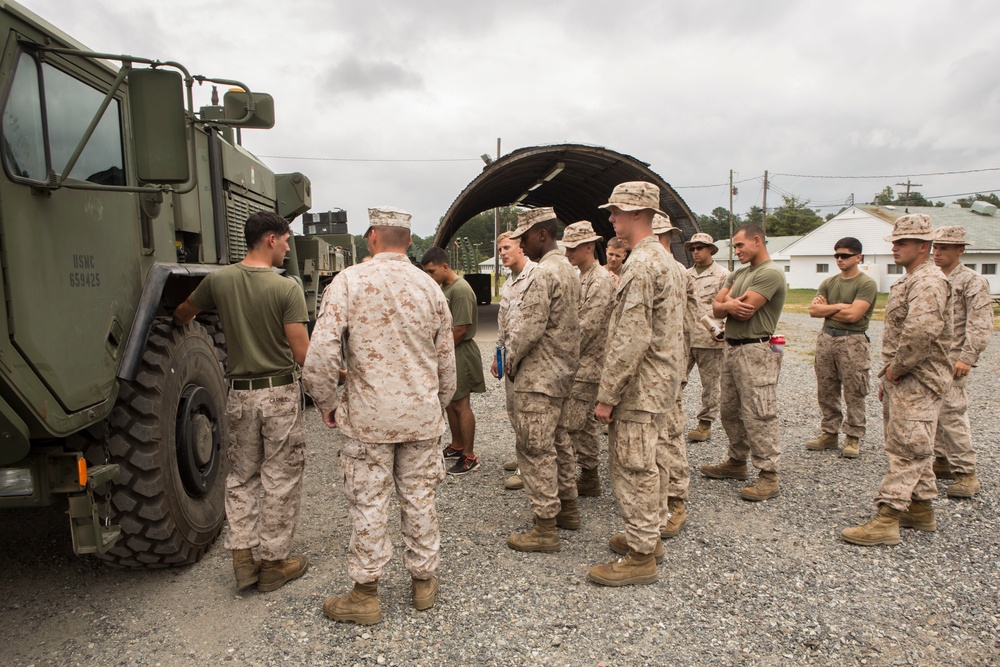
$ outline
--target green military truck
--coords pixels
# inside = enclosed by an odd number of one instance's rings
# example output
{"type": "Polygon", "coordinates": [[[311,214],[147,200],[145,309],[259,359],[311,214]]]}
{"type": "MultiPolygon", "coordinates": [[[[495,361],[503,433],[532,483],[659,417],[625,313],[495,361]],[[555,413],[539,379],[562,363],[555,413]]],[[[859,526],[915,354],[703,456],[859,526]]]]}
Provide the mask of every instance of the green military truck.
{"type": "MultiPolygon", "coordinates": [[[[192,75],[179,63],[92,52],[19,5],[0,0],[0,85],[3,91],[0,130],[0,262],[3,293],[0,340],[0,509],[66,504],[74,550],[130,567],[158,567],[196,562],[220,532],[224,518],[226,418],[225,344],[217,318],[209,315],[183,328],[173,328],[168,315],[207,273],[244,257],[243,223],[251,212],[272,209],[290,221],[310,208],[311,184],[301,173],[275,174],[239,144],[241,130],[273,126],[273,100],[237,81],[192,75]],[[194,109],[194,84],[229,88],[222,101],[194,109]]],[[[286,273],[301,280],[297,259],[286,262],[286,273]]]]}

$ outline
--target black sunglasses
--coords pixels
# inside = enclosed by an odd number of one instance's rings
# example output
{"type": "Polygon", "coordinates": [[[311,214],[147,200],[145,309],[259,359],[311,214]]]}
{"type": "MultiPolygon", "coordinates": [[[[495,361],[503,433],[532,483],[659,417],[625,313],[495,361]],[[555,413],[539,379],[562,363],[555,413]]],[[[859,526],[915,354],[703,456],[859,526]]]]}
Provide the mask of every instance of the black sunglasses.
{"type": "Polygon", "coordinates": [[[835,259],[841,260],[850,258],[858,255],[861,253],[853,253],[849,254],[845,253],[837,253],[833,255],[835,259]]]}

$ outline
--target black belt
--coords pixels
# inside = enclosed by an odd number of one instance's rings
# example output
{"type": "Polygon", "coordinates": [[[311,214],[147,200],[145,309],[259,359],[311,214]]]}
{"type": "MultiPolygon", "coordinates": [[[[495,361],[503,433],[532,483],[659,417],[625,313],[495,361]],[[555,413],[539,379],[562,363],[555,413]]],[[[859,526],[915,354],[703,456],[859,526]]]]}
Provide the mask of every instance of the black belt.
{"type": "Polygon", "coordinates": [[[297,379],[296,374],[285,374],[287,375],[249,379],[234,379],[230,380],[230,387],[234,390],[256,390],[286,386],[294,383],[297,379]]]}
{"type": "Polygon", "coordinates": [[[759,338],[739,339],[725,339],[725,342],[731,346],[740,346],[750,344],[766,342],[770,341],[770,336],[767,336],[759,338]]]}
{"type": "Polygon", "coordinates": [[[836,329],[824,327],[822,330],[822,332],[834,337],[840,337],[850,335],[862,335],[866,333],[865,331],[851,330],[836,329]]]}

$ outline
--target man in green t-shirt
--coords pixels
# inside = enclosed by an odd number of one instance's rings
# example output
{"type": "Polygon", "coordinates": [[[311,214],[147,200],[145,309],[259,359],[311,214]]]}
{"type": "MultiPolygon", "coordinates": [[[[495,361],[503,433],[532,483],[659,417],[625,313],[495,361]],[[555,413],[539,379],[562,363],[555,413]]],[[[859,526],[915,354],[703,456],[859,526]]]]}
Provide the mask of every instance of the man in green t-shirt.
{"type": "Polygon", "coordinates": [[[291,556],[291,543],[298,520],[305,455],[302,392],[297,368],[305,362],[309,341],[306,325],[308,317],[303,291],[292,281],[276,273],[289,250],[289,222],[272,212],[257,212],[247,219],[244,233],[248,252],[242,261],[209,274],[172,315],[177,326],[187,325],[201,310],[218,309],[227,343],[227,374],[231,382],[228,400],[229,439],[227,455],[231,467],[226,482],[225,510],[229,526],[225,544],[233,553],[234,571],[240,591],[254,584],[262,592],[272,591],[304,573],[309,563],[305,556],[291,556]],[[254,560],[252,548],[259,547],[260,563],[254,560]]]}
{"type": "Polygon", "coordinates": [[[825,279],[821,284],[808,312],[812,318],[824,318],[823,327],[818,335],[815,358],[818,402],[821,410],[821,435],[805,443],[806,450],[837,449],[841,426],[846,435],[842,456],[846,458],[858,458],[860,442],[864,436],[866,423],[865,399],[869,391],[870,343],[866,332],[874,309],[877,295],[877,283],[857,267],[864,260],[862,243],[854,237],[845,237],[835,243],[833,254],[841,274],[825,279]],[[846,406],[846,418],[841,409],[841,392],[846,406]]]}
{"type": "Polygon", "coordinates": [[[728,460],[722,464],[702,466],[701,471],[707,478],[749,480],[747,457],[759,471],[757,483],[741,490],[741,498],[750,501],[762,501],[779,495],[778,473],[781,450],[777,412],[776,388],[781,364],[781,352],[772,350],[768,342],[775,331],[785,299],[786,288],[783,274],[770,259],[766,248],[764,230],[753,223],[739,228],[732,238],[732,246],[740,262],[749,265],[729,275],[712,305],[714,318],[727,318],[723,367],[721,382],[721,421],[729,439],[728,460]]]}
{"type": "Polygon", "coordinates": [[[470,399],[471,393],[484,393],[486,389],[480,351],[474,339],[478,324],[478,312],[475,294],[470,285],[450,267],[447,254],[442,248],[432,247],[421,257],[421,266],[442,288],[452,315],[457,377],[457,390],[446,410],[453,441],[444,450],[443,454],[446,459],[458,459],[447,471],[449,475],[461,475],[471,472],[479,467],[479,461],[474,451],[476,422],[470,399]]]}

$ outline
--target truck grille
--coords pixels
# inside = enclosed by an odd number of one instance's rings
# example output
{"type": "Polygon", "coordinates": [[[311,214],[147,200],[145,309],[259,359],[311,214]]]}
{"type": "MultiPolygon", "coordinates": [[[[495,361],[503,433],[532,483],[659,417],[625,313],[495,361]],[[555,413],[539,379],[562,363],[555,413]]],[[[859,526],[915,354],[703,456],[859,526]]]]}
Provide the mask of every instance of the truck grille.
{"type": "Polygon", "coordinates": [[[241,194],[230,190],[227,193],[228,262],[233,263],[241,261],[246,255],[247,250],[244,235],[244,226],[247,219],[251,214],[261,211],[274,211],[274,203],[262,198],[255,198],[252,193],[241,194]]]}

